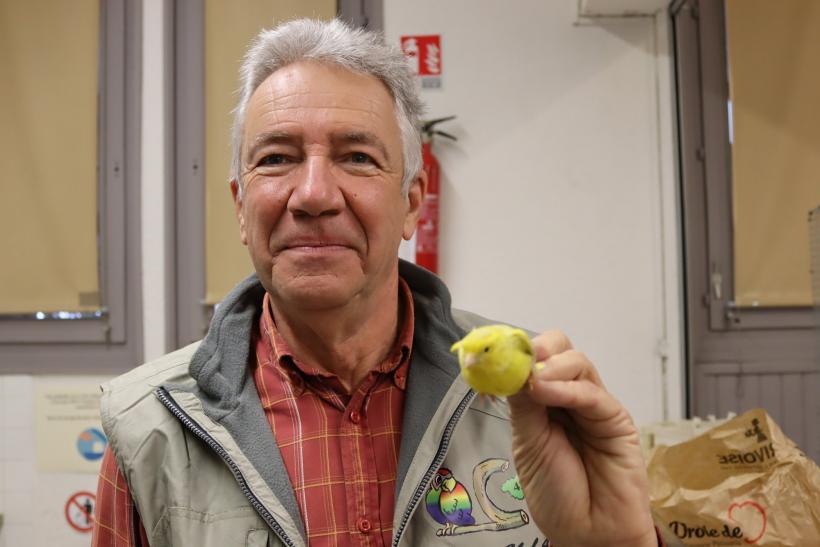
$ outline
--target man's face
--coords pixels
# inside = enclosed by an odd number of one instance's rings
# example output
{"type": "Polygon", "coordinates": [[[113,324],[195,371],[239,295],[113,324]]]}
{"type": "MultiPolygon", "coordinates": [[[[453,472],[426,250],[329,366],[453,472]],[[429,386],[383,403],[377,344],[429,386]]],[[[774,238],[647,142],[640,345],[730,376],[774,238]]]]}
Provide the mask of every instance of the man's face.
{"type": "Polygon", "coordinates": [[[264,287],[279,302],[307,309],[329,309],[375,295],[391,287],[396,274],[398,246],[402,237],[409,238],[414,231],[426,183],[423,173],[414,181],[406,198],[400,193],[403,170],[402,145],[392,97],[385,86],[375,77],[357,74],[338,67],[302,61],[277,70],[258,87],[248,103],[241,160],[245,194],[239,199],[236,183],[232,183],[242,242],[248,246],[252,261],[264,287]]]}

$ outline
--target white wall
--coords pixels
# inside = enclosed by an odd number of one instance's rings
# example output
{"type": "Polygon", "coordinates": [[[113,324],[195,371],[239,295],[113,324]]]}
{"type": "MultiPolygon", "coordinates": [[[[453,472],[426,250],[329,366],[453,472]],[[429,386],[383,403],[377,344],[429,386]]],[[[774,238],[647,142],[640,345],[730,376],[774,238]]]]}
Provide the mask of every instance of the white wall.
{"type": "Polygon", "coordinates": [[[167,48],[163,40],[165,24],[172,24],[164,20],[163,5],[165,0],[143,0],[143,65],[141,146],[142,158],[141,166],[142,286],[144,357],[147,361],[165,354],[168,345],[166,323],[166,299],[171,297],[167,285],[165,247],[166,238],[174,236],[173,226],[165,226],[165,185],[166,169],[165,142],[174,135],[165,135],[166,117],[169,107],[165,102],[165,89],[164,56],[167,48]]]}
{"type": "MultiPolygon", "coordinates": [[[[97,473],[57,472],[39,472],[36,463],[36,410],[34,406],[34,394],[37,386],[56,386],[70,388],[93,388],[109,378],[97,376],[56,376],[0,375],[0,513],[4,514],[4,523],[0,536],[0,547],[82,547],[90,544],[90,534],[72,529],[65,517],[65,505],[72,495],[78,492],[96,492],[97,473]]],[[[75,446],[60,446],[55,442],[56,450],[73,452],[75,446]]]]}
{"type": "Polygon", "coordinates": [[[667,27],[664,16],[578,21],[576,0],[493,2],[417,0],[413,2],[385,0],[385,31],[387,39],[397,44],[401,35],[442,35],[443,88],[423,91],[431,118],[454,114],[459,118],[442,128],[459,136],[457,144],[440,139],[437,150],[442,167],[440,273],[451,288],[455,305],[535,330],[561,328],[598,365],[609,388],[626,403],[638,424],[682,415],[678,238],[673,158],[672,111],[667,27]],[[664,389],[660,348],[668,347],[669,383],[664,389]]]}

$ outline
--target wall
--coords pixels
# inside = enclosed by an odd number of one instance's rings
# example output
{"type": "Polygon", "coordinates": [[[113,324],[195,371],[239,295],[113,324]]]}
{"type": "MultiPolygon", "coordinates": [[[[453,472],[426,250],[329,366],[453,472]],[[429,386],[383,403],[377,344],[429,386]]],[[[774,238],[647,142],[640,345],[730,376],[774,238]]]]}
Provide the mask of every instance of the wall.
{"type": "Polygon", "coordinates": [[[453,292],[455,305],[535,330],[561,328],[597,364],[608,387],[625,402],[639,424],[682,414],[681,338],[676,184],[673,163],[673,121],[668,31],[665,16],[577,20],[575,1],[519,0],[511,10],[510,3],[420,0],[412,3],[392,0],[385,1],[385,37],[396,44],[402,35],[442,34],[443,88],[423,91],[431,118],[457,114],[458,118],[443,128],[459,137],[459,142],[437,141],[442,168],[440,270],[453,292]],[[670,379],[662,383],[663,365],[670,379]]]}
{"type": "MultiPolygon", "coordinates": [[[[72,529],[65,517],[66,505],[73,494],[80,492],[96,492],[97,476],[95,472],[38,472],[35,449],[36,443],[35,426],[37,415],[34,404],[35,392],[38,387],[58,386],[69,391],[94,387],[105,381],[106,377],[90,376],[52,376],[0,375],[0,513],[4,514],[4,522],[0,537],[0,547],[44,547],[48,546],[77,547],[90,545],[90,534],[72,529]]],[[[81,458],[75,452],[73,432],[69,432],[70,442],[62,442],[52,439],[57,444],[55,452],[65,450],[68,455],[67,460],[81,458]]],[[[76,425],[77,432],[82,431],[86,425],[76,425]]],[[[72,427],[70,422],[64,427],[72,427]]],[[[97,464],[86,464],[93,467],[97,464]]]]}
{"type": "Polygon", "coordinates": [[[31,486],[35,478],[33,417],[32,380],[30,376],[0,376],[0,435],[3,439],[0,449],[0,513],[5,514],[3,528],[0,532],[0,547],[9,547],[26,544],[22,542],[31,531],[31,513],[34,497],[31,486]]]}
{"type": "Polygon", "coordinates": [[[168,278],[165,274],[166,266],[166,240],[174,235],[173,226],[167,226],[165,214],[166,208],[164,187],[168,164],[173,159],[166,157],[166,142],[173,139],[173,135],[164,134],[170,124],[166,124],[166,114],[170,109],[165,100],[166,72],[163,60],[165,53],[165,25],[172,23],[164,21],[164,0],[143,0],[143,46],[142,56],[143,73],[142,100],[141,171],[142,185],[141,229],[142,258],[144,359],[150,360],[164,354],[168,345],[166,319],[167,299],[171,298],[168,287],[168,278]]]}

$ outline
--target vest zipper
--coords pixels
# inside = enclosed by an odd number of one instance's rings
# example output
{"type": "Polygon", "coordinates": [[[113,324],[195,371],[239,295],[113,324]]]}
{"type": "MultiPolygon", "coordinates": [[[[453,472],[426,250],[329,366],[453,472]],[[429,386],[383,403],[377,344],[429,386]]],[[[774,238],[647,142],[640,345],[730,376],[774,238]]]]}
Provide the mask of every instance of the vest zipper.
{"type": "Polygon", "coordinates": [[[462,400],[451,417],[444,431],[437,451],[431,463],[414,493],[407,508],[403,514],[395,533],[393,543],[393,547],[398,547],[402,535],[411,516],[434,476],[443,462],[449,446],[450,439],[455,428],[462,415],[473,399],[475,395],[474,390],[469,390],[467,394],[462,400]]]}
{"type": "Polygon", "coordinates": [[[164,387],[160,387],[154,393],[166,408],[195,435],[208,445],[228,466],[235,478],[242,492],[254,508],[276,534],[282,542],[291,547],[296,547],[292,540],[288,537],[283,529],[248,486],[238,466],[223,447],[180,408],[164,387]]]}

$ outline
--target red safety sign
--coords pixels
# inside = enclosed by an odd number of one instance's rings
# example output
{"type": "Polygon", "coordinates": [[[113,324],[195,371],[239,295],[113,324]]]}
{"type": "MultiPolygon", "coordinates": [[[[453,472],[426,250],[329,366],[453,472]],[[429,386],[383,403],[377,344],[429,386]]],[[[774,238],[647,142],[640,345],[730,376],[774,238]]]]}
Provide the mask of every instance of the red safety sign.
{"type": "Polygon", "coordinates": [[[73,494],[66,503],[65,508],[65,514],[68,524],[77,531],[85,533],[91,532],[94,520],[95,495],[86,491],[73,494]]]}
{"type": "Polygon", "coordinates": [[[442,63],[441,35],[424,35],[422,36],[404,36],[400,37],[402,50],[408,59],[413,70],[421,78],[423,87],[441,87],[442,63]]]}

